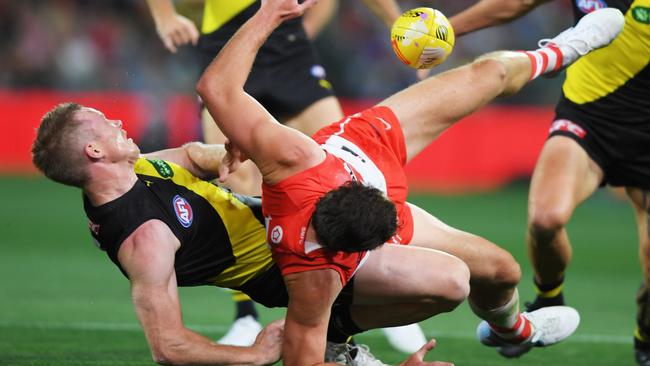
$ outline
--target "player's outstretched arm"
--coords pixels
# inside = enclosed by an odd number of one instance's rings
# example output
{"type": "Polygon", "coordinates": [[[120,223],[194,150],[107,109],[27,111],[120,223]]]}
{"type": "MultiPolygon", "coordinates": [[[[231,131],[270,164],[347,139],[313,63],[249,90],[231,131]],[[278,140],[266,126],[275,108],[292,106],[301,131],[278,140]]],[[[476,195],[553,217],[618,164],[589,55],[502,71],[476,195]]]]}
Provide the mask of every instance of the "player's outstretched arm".
{"type": "Polygon", "coordinates": [[[253,347],[240,347],[220,345],[184,327],[182,320],[174,269],[174,261],[175,253],[180,244],[171,231],[165,224],[157,220],[152,220],[143,224],[124,241],[118,253],[118,260],[128,274],[131,284],[131,293],[137,316],[143,328],[154,359],[158,364],[173,365],[185,364],[202,365],[262,365],[274,363],[279,359],[281,347],[281,323],[274,323],[261,333],[253,347]]]}
{"type": "Polygon", "coordinates": [[[492,26],[509,22],[524,15],[536,7],[551,0],[479,0],[476,4],[449,18],[451,24],[457,37],[478,30],[492,26]]]}
{"type": "Polygon", "coordinates": [[[265,181],[272,183],[307,168],[317,164],[324,159],[324,154],[310,138],[292,129],[283,126],[260,104],[245,92],[243,88],[258,50],[271,33],[282,21],[299,16],[308,8],[314,4],[315,0],[307,0],[301,3],[297,0],[268,0],[262,2],[260,10],[244,24],[230,40],[204,72],[197,85],[197,90],[208,110],[221,130],[237,149],[254,161],[262,173],[265,181]]]}

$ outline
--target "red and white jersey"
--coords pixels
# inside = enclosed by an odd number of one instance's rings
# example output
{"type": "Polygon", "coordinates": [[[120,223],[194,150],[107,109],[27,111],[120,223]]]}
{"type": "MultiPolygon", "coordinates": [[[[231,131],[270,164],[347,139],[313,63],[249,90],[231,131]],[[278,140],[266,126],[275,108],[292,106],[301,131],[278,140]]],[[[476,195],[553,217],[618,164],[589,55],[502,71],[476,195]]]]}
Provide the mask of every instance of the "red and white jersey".
{"type": "Polygon", "coordinates": [[[312,138],[322,146],[326,154],[325,160],[319,164],[272,185],[263,184],[263,211],[267,221],[267,240],[271,247],[274,259],[280,268],[283,275],[311,270],[329,268],[337,271],[341,277],[342,285],[346,284],[367,257],[367,252],[348,253],[326,251],[318,243],[305,240],[307,230],[317,201],[325,194],[353,179],[381,190],[395,203],[398,215],[398,231],[388,243],[409,244],[413,234],[413,219],[406,202],[408,191],[406,178],[403,167],[406,162],[406,152],[404,140],[399,121],[388,107],[376,107],[345,118],[318,131],[312,138]]]}

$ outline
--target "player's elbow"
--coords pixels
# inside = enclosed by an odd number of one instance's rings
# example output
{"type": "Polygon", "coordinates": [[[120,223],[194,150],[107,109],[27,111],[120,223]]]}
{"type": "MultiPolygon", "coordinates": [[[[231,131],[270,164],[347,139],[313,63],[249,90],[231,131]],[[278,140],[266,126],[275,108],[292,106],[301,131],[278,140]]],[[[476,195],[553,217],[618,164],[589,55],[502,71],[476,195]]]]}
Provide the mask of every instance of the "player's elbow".
{"type": "Polygon", "coordinates": [[[189,361],[185,357],[185,352],[181,352],[177,346],[170,344],[162,344],[152,345],[151,350],[152,357],[155,362],[160,365],[174,366],[187,365],[189,361]]]}
{"type": "Polygon", "coordinates": [[[197,83],[195,88],[197,93],[205,104],[210,105],[223,106],[227,105],[229,96],[232,92],[227,83],[221,81],[217,78],[212,77],[208,77],[204,74],[197,83]]]}
{"type": "Polygon", "coordinates": [[[205,73],[198,81],[195,87],[197,93],[205,103],[209,99],[219,95],[218,88],[214,87],[215,81],[214,80],[207,78],[205,73]]]}

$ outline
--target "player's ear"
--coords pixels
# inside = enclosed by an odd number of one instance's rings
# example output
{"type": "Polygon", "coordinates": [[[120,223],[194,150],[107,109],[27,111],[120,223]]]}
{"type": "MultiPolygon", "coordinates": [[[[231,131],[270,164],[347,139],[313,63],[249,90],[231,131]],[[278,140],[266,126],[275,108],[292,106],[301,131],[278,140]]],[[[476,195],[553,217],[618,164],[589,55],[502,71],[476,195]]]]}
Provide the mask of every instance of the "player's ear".
{"type": "Polygon", "coordinates": [[[104,152],[101,146],[97,143],[93,141],[86,144],[84,148],[84,151],[87,156],[92,159],[99,159],[103,157],[104,157],[104,152]]]}

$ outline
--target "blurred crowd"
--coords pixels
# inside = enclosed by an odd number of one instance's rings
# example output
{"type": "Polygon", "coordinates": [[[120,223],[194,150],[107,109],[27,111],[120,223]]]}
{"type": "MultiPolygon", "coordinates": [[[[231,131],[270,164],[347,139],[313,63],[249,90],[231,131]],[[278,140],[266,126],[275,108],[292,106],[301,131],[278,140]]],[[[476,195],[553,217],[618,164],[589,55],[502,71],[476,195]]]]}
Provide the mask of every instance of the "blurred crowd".
{"type": "MultiPolygon", "coordinates": [[[[184,47],[176,54],[167,53],[158,38],[149,12],[144,0],[47,0],[0,1],[0,89],[41,88],[69,90],[101,90],[105,89],[150,92],[156,95],[163,93],[193,93],[194,83],[200,73],[196,51],[190,47],[184,47]]],[[[316,43],[331,82],[340,96],[350,98],[382,98],[416,81],[415,72],[400,64],[390,48],[388,29],[371,15],[361,0],[341,0],[338,12],[316,43]]],[[[571,24],[569,1],[561,0],[544,5],[524,18],[509,25],[486,30],[458,39],[453,54],[443,66],[434,69],[435,73],[467,62],[482,53],[498,49],[515,49],[534,48],[538,39],[551,36],[571,24]]],[[[514,103],[549,104],[557,100],[559,79],[534,85],[532,89],[509,101],[514,103]]],[[[434,1],[400,1],[402,9],[423,6],[435,7],[449,16],[472,4],[472,0],[434,1]]],[[[181,13],[199,22],[203,4],[201,0],[180,0],[175,3],[181,13]]]]}

